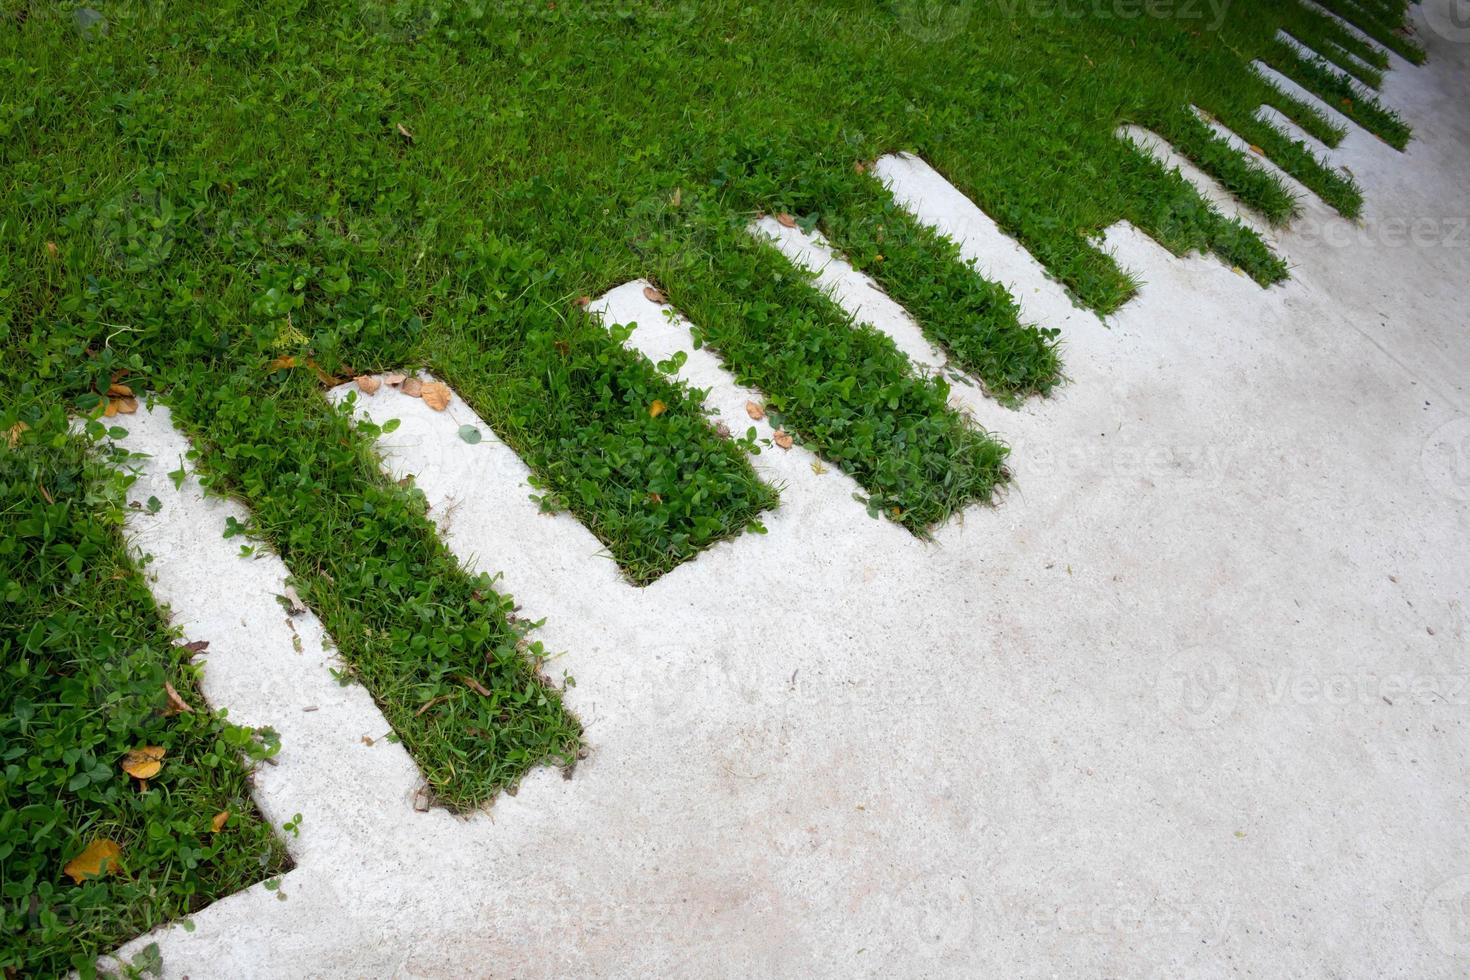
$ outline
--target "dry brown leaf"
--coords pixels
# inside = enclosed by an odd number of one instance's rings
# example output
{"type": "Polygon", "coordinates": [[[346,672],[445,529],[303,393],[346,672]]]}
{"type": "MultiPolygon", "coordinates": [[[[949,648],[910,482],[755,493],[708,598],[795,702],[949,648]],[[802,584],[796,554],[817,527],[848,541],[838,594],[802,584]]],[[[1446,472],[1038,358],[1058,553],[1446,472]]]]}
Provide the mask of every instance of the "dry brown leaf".
{"type": "Polygon", "coordinates": [[[116,400],[110,399],[106,403],[104,410],[104,417],[110,418],[116,416],[119,410],[116,400]]]}
{"type": "Polygon", "coordinates": [[[1259,156],[1265,156],[1265,151],[1260,146],[1253,144],[1249,144],[1249,148],[1251,152],[1259,156]]]}
{"type": "Polygon", "coordinates": [[[181,697],[170,681],[165,681],[164,688],[170,704],[170,709],[166,713],[170,715],[182,713],[193,713],[194,709],[181,697]]]}
{"type": "Polygon", "coordinates": [[[491,697],[491,691],[486,688],[473,678],[466,675],[458,675],[458,678],[467,686],[482,696],[491,697]]]}
{"type": "Polygon", "coordinates": [[[159,746],[145,746],[129,752],[124,756],[121,765],[122,769],[131,776],[143,780],[151,779],[158,774],[162,767],[162,761],[166,752],[166,748],[159,746]]]}
{"type": "Polygon", "coordinates": [[[792,448],[793,444],[793,437],[782,429],[778,429],[773,436],[775,443],[784,450],[788,450],[792,448]]]}
{"type": "Polygon", "coordinates": [[[57,258],[59,254],[59,249],[55,242],[49,241],[45,245],[48,255],[53,259],[57,258]]]}
{"type": "Polygon", "coordinates": [[[426,404],[435,411],[445,411],[449,405],[451,393],[447,385],[439,382],[431,382],[423,385],[421,396],[426,404]]]}
{"type": "Polygon", "coordinates": [[[576,305],[583,307],[590,305],[591,297],[586,295],[582,295],[577,298],[576,305]]]}
{"type": "Polygon", "coordinates": [[[765,418],[765,410],[761,405],[753,401],[748,401],[746,405],[746,412],[751,419],[758,421],[765,418]]]}
{"type": "Polygon", "coordinates": [[[89,879],[115,873],[120,866],[121,848],[116,842],[104,837],[91,841],[83,851],[64,866],[64,873],[71,877],[75,883],[80,884],[89,879]]]}
{"type": "Polygon", "coordinates": [[[284,355],[276,358],[269,362],[268,369],[273,371],[283,369],[290,369],[295,368],[298,364],[298,360],[296,356],[292,355],[284,355]]]}
{"type": "Polygon", "coordinates": [[[794,228],[796,225],[796,220],[790,213],[782,212],[775,216],[778,223],[787,228],[794,228]]]}
{"type": "Polygon", "coordinates": [[[400,387],[402,393],[411,397],[421,397],[424,387],[423,381],[416,377],[406,377],[400,387]]]}
{"type": "Polygon", "coordinates": [[[855,162],[853,168],[855,173],[862,174],[867,171],[867,165],[862,161],[860,160],[855,162]]]}
{"type": "Polygon", "coordinates": [[[211,833],[218,833],[223,829],[231,815],[230,811],[226,810],[214,815],[211,820],[211,833]]]}
{"type": "Polygon", "coordinates": [[[665,294],[658,289],[650,285],[644,287],[643,294],[648,301],[658,304],[663,304],[667,302],[665,294]]]}
{"type": "Polygon", "coordinates": [[[382,381],[390,386],[400,386],[406,381],[406,375],[399,373],[390,373],[383,376],[382,381]]]}
{"type": "Polygon", "coordinates": [[[205,640],[196,640],[183,645],[183,649],[193,654],[200,653],[209,647],[209,641],[205,640]]]}
{"type": "Polygon", "coordinates": [[[649,415],[654,418],[659,417],[667,411],[667,406],[662,400],[656,399],[650,404],[649,411],[649,415]]]}
{"type": "Polygon", "coordinates": [[[416,137],[401,123],[397,123],[397,130],[399,134],[410,141],[414,141],[416,137]]]}
{"type": "Polygon", "coordinates": [[[23,433],[29,429],[28,424],[23,421],[19,421],[9,428],[6,432],[6,438],[8,445],[12,448],[18,445],[21,440],[23,433]]]}
{"type": "Polygon", "coordinates": [[[120,383],[114,383],[109,386],[108,397],[132,397],[134,394],[133,390],[128,386],[120,383]]]}
{"type": "Polygon", "coordinates": [[[293,587],[287,585],[283,591],[282,596],[286,601],[288,612],[291,615],[296,615],[307,611],[307,607],[293,587]]]}
{"type": "Polygon", "coordinates": [[[109,398],[109,417],[118,414],[132,414],[136,413],[138,405],[137,399],[132,397],[109,398]]]}
{"type": "Polygon", "coordinates": [[[382,384],[381,380],[374,376],[368,375],[360,375],[354,379],[357,386],[364,394],[372,395],[378,391],[382,384]]]}

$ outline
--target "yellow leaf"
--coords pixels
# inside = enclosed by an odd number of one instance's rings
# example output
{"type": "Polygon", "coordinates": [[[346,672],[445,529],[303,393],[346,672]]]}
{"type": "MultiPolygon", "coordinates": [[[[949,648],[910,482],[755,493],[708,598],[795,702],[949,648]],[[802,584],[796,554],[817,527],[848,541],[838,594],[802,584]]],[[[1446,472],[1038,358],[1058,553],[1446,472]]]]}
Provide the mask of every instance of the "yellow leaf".
{"type": "Polygon", "coordinates": [[[283,355],[272,360],[268,366],[269,370],[291,369],[296,367],[298,363],[298,359],[293,355],[283,355]]]}
{"type": "Polygon", "coordinates": [[[104,838],[100,838],[93,841],[76,857],[64,866],[64,873],[71,877],[79,885],[90,878],[96,878],[115,873],[120,865],[121,847],[114,841],[104,838]]]}
{"type": "Polygon", "coordinates": [[[45,246],[48,254],[52,259],[58,258],[59,251],[58,246],[53,241],[47,241],[45,246]]]}
{"type": "Polygon", "coordinates": [[[145,746],[127,753],[120,764],[123,770],[130,775],[141,780],[151,779],[159,773],[166,750],[163,746],[145,746]]]}
{"type": "Polygon", "coordinates": [[[354,379],[357,386],[364,394],[371,395],[378,391],[382,384],[381,380],[376,377],[369,375],[361,375],[354,379]]]}
{"type": "Polygon", "coordinates": [[[114,383],[109,386],[108,397],[131,397],[135,394],[130,387],[126,385],[118,383],[114,383]]]}
{"type": "Polygon", "coordinates": [[[9,428],[6,432],[6,439],[10,447],[13,448],[18,445],[21,440],[23,433],[29,429],[28,424],[23,421],[19,421],[9,428]]]}
{"type": "Polygon", "coordinates": [[[1260,146],[1253,144],[1249,144],[1249,148],[1251,152],[1259,156],[1265,156],[1265,151],[1260,146]]]}
{"type": "Polygon", "coordinates": [[[229,810],[218,812],[211,820],[211,832],[218,833],[223,829],[231,815],[229,810]]]}
{"type": "Polygon", "coordinates": [[[753,401],[748,401],[746,405],[746,411],[749,417],[753,420],[760,420],[765,418],[765,411],[761,405],[753,401]]]}
{"type": "Polygon", "coordinates": [[[450,390],[447,385],[439,382],[431,382],[423,385],[421,396],[426,404],[436,411],[445,411],[450,401],[450,390]]]}
{"type": "Polygon", "coordinates": [[[812,472],[816,475],[822,475],[828,472],[828,469],[824,466],[820,460],[813,460],[811,465],[812,472]]]}
{"type": "Polygon", "coordinates": [[[667,411],[667,405],[661,400],[656,399],[650,404],[649,411],[649,415],[654,418],[659,417],[667,411]]]}

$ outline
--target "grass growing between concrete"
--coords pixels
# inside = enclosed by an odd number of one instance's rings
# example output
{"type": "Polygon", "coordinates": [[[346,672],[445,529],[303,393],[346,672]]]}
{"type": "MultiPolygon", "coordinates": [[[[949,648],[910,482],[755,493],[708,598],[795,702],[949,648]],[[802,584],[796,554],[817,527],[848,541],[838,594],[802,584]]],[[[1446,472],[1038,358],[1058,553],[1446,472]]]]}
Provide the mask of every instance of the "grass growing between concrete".
{"type": "Polygon", "coordinates": [[[62,414],[55,412],[9,444],[0,437],[0,701],[0,757],[4,757],[0,782],[0,879],[3,883],[0,967],[6,975],[51,976],[74,970],[90,977],[96,957],[140,933],[285,869],[287,861],[281,841],[260,818],[248,793],[247,766],[270,751],[269,742],[209,711],[198,691],[188,649],[167,630],[118,536],[121,482],[64,433],[62,414]],[[164,749],[158,774],[142,782],[122,770],[128,753],[147,745],[164,749]],[[117,849],[106,864],[86,859],[108,845],[117,849]]]}
{"type": "MultiPolygon", "coordinates": [[[[436,540],[415,495],[378,475],[366,432],[322,404],[317,369],[329,376],[426,366],[451,383],[532,468],[543,500],[576,513],[636,583],[651,581],[718,541],[754,527],[777,495],[754,476],[743,443],[722,438],[703,418],[697,393],[670,384],[582,315],[576,300],[643,275],[654,279],[807,444],[859,480],[874,510],[920,534],[963,507],[990,500],[1007,479],[1005,446],[947,409],[942,381],[920,379],[884,337],[855,327],[804,276],[743,231],[755,213],[790,211],[827,230],[917,315],[926,333],[1003,400],[1048,393],[1062,374],[1061,338],[1017,321],[1008,297],[959,263],[952,246],[915,227],[875,188],[846,183],[854,165],[900,149],[922,155],[1027,248],[1082,306],[1106,315],[1135,295],[1137,279],[1097,242],[1105,228],[1127,218],[1176,253],[1207,251],[1268,285],[1287,271],[1255,233],[1218,215],[1191,187],[1115,135],[1125,122],[1154,128],[1272,222],[1294,212],[1286,187],[1185,115],[1195,105],[1252,144],[1348,217],[1361,209],[1360,188],[1255,114],[1268,104],[1332,146],[1344,135],[1321,111],[1274,88],[1248,66],[1278,52],[1280,27],[1341,66],[1349,56],[1380,72],[1387,59],[1335,20],[1297,3],[1235,0],[1216,22],[1201,3],[1124,16],[1095,5],[737,0],[491,4],[442,0],[292,0],[67,4],[0,0],[0,406],[0,428],[97,411],[112,381],[163,394],[200,443],[204,473],[253,509],[253,532],[278,551],[444,802],[471,807],[541,762],[570,759],[578,728],[534,670],[538,652],[500,594],[462,572],[436,540]]],[[[1329,0],[1328,6],[1412,61],[1417,49],[1399,33],[1405,6],[1388,0],[1329,0]]],[[[40,876],[54,883],[71,837],[50,830],[40,876]]],[[[1397,141],[1391,117],[1358,116],[1397,141]]]]}

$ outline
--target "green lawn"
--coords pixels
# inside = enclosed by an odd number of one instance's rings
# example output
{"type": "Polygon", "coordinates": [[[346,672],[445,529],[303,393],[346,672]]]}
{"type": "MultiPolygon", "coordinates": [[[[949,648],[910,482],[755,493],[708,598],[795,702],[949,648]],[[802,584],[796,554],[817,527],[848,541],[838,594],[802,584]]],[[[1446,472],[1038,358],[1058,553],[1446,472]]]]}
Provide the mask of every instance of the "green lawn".
{"type": "MultiPolygon", "coordinates": [[[[912,221],[865,171],[876,156],[905,149],[920,154],[1021,242],[1083,307],[1106,315],[1136,293],[1135,278],[1096,243],[1105,228],[1126,219],[1176,253],[1211,252],[1268,288],[1289,272],[1255,232],[1213,210],[1190,185],[1115,135],[1123,123],[1152,128],[1275,225],[1298,209],[1286,186],[1220,139],[1193,109],[1220,121],[1349,218],[1362,208],[1362,189],[1254,114],[1269,104],[1331,146],[1345,135],[1326,115],[1272,88],[1247,65],[1269,63],[1396,148],[1410,138],[1401,118],[1344,79],[1377,88],[1388,59],[1315,9],[1279,0],[1126,4],[1064,0],[554,0],[259,0],[211,3],[0,0],[0,428],[31,426],[4,472],[81,471],[63,415],[94,413],[114,380],[163,396],[196,443],[205,480],[252,508],[250,532],[277,551],[445,805],[474,808],[538,763],[572,761],[581,729],[535,672],[541,649],[509,614],[511,599],[461,570],[434,534],[418,493],[377,473],[372,427],[353,423],[321,398],[323,382],[368,372],[426,367],[451,384],[530,465],[545,506],[568,509],[598,536],[632,583],[647,584],[715,542],[759,527],[779,495],[748,464],[754,444],[709,425],[697,393],[673,384],[583,312],[577,300],[642,275],[659,285],[740,380],[762,389],[789,432],[861,485],[873,510],[921,536],[961,508],[990,501],[1008,479],[1006,445],[947,408],[945,381],[917,376],[887,337],[855,325],[794,266],[745,231],[755,214],[787,212],[826,235],[912,312],[928,336],[1005,405],[1047,396],[1064,378],[1067,336],[1020,319],[1013,298],[963,263],[955,246],[912,221]],[[1303,57],[1276,37],[1281,28],[1323,56],[1303,57]],[[494,697],[480,698],[455,678],[480,675],[494,697]]],[[[67,810],[20,872],[5,864],[7,909],[66,886],[59,870],[85,828],[120,820],[118,807],[39,783],[43,804],[67,810]]],[[[38,556],[3,611],[5,670],[43,686],[29,625],[59,602],[38,556]]],[[[148,671],[176,668],[135,576],[116,564],[129,591],[126,614],[94,585],[66,600],[75,626],[147,621],[148,671]]],[[[157,901],[119,905],[104,929],[72,931],[71,953],[92,952],[188,904],[169,891],[157,901]]],[[[1411,61],[1423,56],[1400,32],[1401,0],[1329,0],[1326,4],[1411,61]]],[[[92,535],[100,512],[74,474],[56,533],[92,535]]],[[[216,857],[200,895],[235,887],[261,871],[245,853],[216,857]]],[[[33,970],[54,961],[7,921],[4,956],[33,970]]],[[[201,800],[237,784],[206,773],[188,791],[201,800]]],[[[28,483],[7,535],[38,507],[28,483]]]]}

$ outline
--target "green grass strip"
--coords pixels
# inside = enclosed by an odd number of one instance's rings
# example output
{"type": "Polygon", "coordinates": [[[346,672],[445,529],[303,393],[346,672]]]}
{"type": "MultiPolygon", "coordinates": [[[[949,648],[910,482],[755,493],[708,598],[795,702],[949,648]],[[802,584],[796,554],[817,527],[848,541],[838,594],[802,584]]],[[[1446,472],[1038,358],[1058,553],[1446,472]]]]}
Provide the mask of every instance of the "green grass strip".
{"type": "Polygon", "coordinates": [[[1383,70],[1369,65],[1338,44],[1331,42],[1320,42],[1313,46],[1325,58],[1333,64],[1372,89],[1381,90],[1384,78],[1383,70]]]}
{"type": "Polygon", "coordinates": [[[740,383],[762,390],[772,421],[798,437],[808,448],[850,475],[865,489],[870,513],[881,512],[919,536],[971,503],[992,501],[995,490],[1010,478],[1004,463],[1009,450],[969,424],[947,405],[949,386],[942,378],[918,376],[890,338],[865,324],[857,324],[815,287],[809,274],[795,267],[773,248],[750,237],[742,222],[730,222],[713,234],[707,261],[669,271],[665,286],[672,302],[690,318],[703,342],[713,347],[740,383]]]}
{"type": "Polygon", "coordinates": [[[1293,139],[1276,127],[1251,114],[1220,120],[1247,143],[1260,148],[1270,160],[1305,186],[1345,217],[1356,218],[1361,212],[1363,199],[1361,190],[1351,176],[1322,162],[1305,143],[1293,139]]]}
{"type": "Polygon", "coordinates": [[[1307,57],[1285,42],[1279,42],[1265,60],[1279,71],[1318,96],[1342,113],[1395,148],[1401,150],[1407,145],[1411,132],[1410,128],[1397,113],[1385,107],[1372,96],[1355,88],[1347,76],[1335,70],[1321,57],[1307,57]]]}
{"type": "Polygon", "coordinates": [[[1150,126],[1176,149],[1243,203],[1263,216],[1273,225],[1282,225],[1299,213],[1299,208],[1289,189],[1273,174],[1253,163],[1214,130],[1188,107],[1149,119],[1150,126]]]}
{"type": "Polygon", "coordinates": [[[1376,5],[1366,5],[1355,3],[1350,0],[1317,0],[1321,5],[1335,13],[1373,39],[1415,65],[1422,65],[1427,57],[1424,49],[1402,33],[1407,11],[1407,4],[1396,3],[1376,5]]]}
{"type": "Polygon", "coordinates": [[[426,514],[422,495],[382,476],[372,445],[379,429],[328,406],[315,382],[296,372],[280,382],[254,366],[212,371],[198,367],[176,374],[169,400],[177,418],[193,431],[202,479],[215,490],[238,494],[251,509],[250,532],[275,548],[287,564],[300,594],[318,615],[357,679],[370,691],[396,735],[413,756],[438,802],[455,809],[475,808],[540,764],[572,765],[578,752],[579,724],[562,707],[559,692],[537,674],[545,651],[512,616],[513,600],[495,591],[486,576],[468,574],[442,544],[426,514]]]}
{"type": "Polygon", "coordinates": [[[1346,129],[1336,124],[1319,108],[1284,92],[1273,83],[1263,78],[1267,89],[1261,104],[1274,109],[1293,121],[1306,133],[1331,148],[1339,146],[1346,135],[1346,129]]]}
{"type": "Polygon", "coordinates": [[[819,223],[824,234],[855,268],[867,273],[917,320],[926,337],[946,351],[956,365],[977,378],[992,395],[1007,401],[1049,392],[1060,382],[1061,372],[1056,340],[1059,331],[1021,324],[1019,310],[1005,287],[983,278],[962,256],[958,245],[917,221],[899,206],[878,181],[854,174],[850,177],[834,176],[827,184],[819,223]]]}
{"type": "MultiPolygon", "coordinates": [[[[56,411],[45,418],[32,414],[22,444],[10,448],[0,434],[0,751],[6,764],[0,782],[0,874],[4,895],[0,941],[0,969],[8,976],[94,975],[94,960],[132,937],[289,868],[282,842],[260,818],[248,793],[247,758],[261,759],[272,749],[204,704],[190,657],[166,625],[119,536],[122,480],[65,434],[65,419],[56,411]],[[62,869],[94,840],[111,840],[122,848],[118,873],[75,883],[62,869]],[[145,787],[120,770],[123,755],[145,745],[165,748],[162,770],[145,787]],[[170,715],[166,682],[194,709],[170,715]],[[213,833],[210,820],[223,810],[231,813],[221,833],[213,833]]],[[[7,429],[18,420],[13,412],[0,420],[7,429]]]]}

